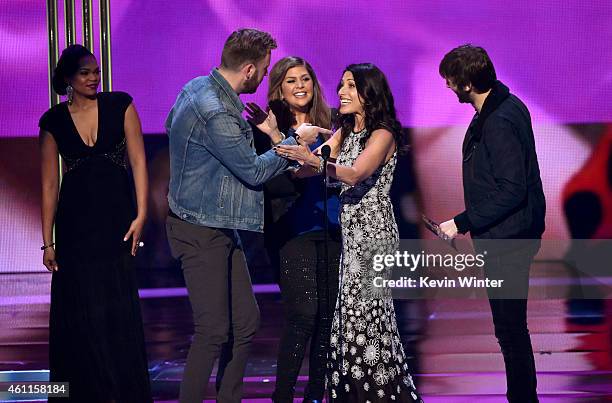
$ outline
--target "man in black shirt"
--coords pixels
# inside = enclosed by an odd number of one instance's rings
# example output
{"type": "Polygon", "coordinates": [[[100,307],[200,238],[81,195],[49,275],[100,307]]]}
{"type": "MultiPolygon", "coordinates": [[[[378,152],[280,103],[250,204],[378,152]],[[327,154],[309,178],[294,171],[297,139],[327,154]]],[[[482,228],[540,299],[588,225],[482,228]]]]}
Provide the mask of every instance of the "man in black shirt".
{"type": "Polygon", "coordinates": [[[484,49],[470,45],[464,45],[450,51],[441,61],[439,71],[449,88],[457,95],[459,102],[471,104],[476,111],[468,129],[463,144],[463,180],[465,211],[440,225],[441,230],[448,239],[469,232],[478,251],[487,250],[485,273],[490,278],[504,279],[503,290],[488,290],[496,336],[504,356],[509,402],[524,403],[538,402],[536,390],[537,381],[533,354],[526,317],[530,265],[539,248],[541,236],[544,231],[545,203],[529,111],[520,99],[510,93],[508,88],[498,80],[491,60],[484,49]]]}

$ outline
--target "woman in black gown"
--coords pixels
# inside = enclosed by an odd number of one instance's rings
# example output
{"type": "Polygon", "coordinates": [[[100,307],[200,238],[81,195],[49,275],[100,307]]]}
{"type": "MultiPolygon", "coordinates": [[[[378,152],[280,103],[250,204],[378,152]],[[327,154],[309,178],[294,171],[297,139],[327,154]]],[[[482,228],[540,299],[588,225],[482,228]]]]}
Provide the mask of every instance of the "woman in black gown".
{"type": "Polygon", "coordinates": [[[42,190],[43,263],[52,273],[49,353],[51,382],[70,382],[70,401],[103,402],[151,402],[147,362],[138,293],[132,261],[139,245],[146,214],[147,176],[143,142],[139,119],[129,94],[119,92],[97,93],[101,73],[95,58],[84,46],[72,45],[63,51],[53,78],[53,88],[59,95],[68,95],[68,101],[51,108],[40,119],[40,135],[42,190]],[[125,158],[126,149],[134,176],[137,204],[135,209],[125,158]],[[58,151],[66,165],[58,198],[59,170],[58,151]],[[55,245],[53,242],[53,227],[55,223],[55,245]]]}

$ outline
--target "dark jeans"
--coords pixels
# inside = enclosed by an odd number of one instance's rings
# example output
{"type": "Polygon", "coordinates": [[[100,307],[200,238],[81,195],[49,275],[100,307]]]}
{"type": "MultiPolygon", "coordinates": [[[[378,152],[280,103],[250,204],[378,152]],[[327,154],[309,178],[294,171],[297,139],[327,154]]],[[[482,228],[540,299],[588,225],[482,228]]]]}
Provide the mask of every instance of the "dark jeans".
{"type": "Polygon", "coordinates": [[[339,240],[330,240],[328,251],[329,263],[326,268],[324,249],[324,231],[317,231],[304,234],[290,240],[280,249],[280,277],[279,281],[283,300],[286,310],[286,324],[281,338],[277,364],[277,379],[273,396],[273,402],[293,402],[294,390],[308,342],[312,338],[310,345],[309,378],[304,398],[322,400],[325,390],[325,380],[327,357],[329,346],[332,320],[338,289],[338,277],[340,246],[339,240]]]}
{"type": "Polygon", "coordinates": [[[538,402],[536,390],[537,382],[534,358],[529,331],[527,325],[527,300],[529,281],[529,270],[535,253],[532,248],[522,249],[499,256],[487,257],[485,269],[486,276],[492,279],[504,279],[503,288],[488,290],[490,304],[492,312],[495,334],[502,351],[506,370],[507,390],[507,398],[510,403],[534,403],[538,402]]]}
{"type": "Polygon", "coordinates": [[[239,239],[235,231],[198,226],[169,216],[166,223],[167,234],[173,256],[180,260],[193,312],[194,328],[195,332],[189,352],[180,391],[180,403],[202,402],[215,361],[219,358],[219,367],[216,380],[217,402],[241,402],[243,378],[251,342],[258,328],[260,315],[258,306],[254,296],[244,254],[241,248],[239,239]]]}

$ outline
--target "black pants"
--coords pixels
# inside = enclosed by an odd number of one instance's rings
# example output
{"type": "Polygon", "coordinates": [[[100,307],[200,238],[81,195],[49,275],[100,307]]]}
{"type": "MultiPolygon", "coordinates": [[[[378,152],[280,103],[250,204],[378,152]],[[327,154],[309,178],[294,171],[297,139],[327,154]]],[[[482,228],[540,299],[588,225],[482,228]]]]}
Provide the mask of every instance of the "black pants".
{"type": "Polygon", "coordinates": [[[505,364],[507,385],[507,398],[510,403],[537,403],[538,399],[536,390],[537,382],[534,358],[530,336],[527,324],[527,300],[529,280],[529,270],[535,253],[531,247],[521,249],[514,252],[498,256],[493,256],[486,259],[485,274],[491,279],[504,279],[503,287],[499,289],[489,289],[488,291],[496,338],[501,348],[505,364]]]}
{"type": "Polygon", "coordinates": [[[203,400],[214,363],[219,358],[219,367],[216,380],[217,402],[241,402],[243,379],[250,345],[259,325],[260,314],[253,292],[244,254],[241,248],[239,239],[235,231],[198,226],[170,216],[167,220],[167,234],[173,256],[180,260],[193,312],[194,328],[194,336],[188,355],[179,397],[181,403],[199,403],[203,400]]]}
{"type": "Polygon", "coordinates": [[[327,268],[324,262],[324,231],[317,231],[304,234],[289,241],[280,249],[280,276],[279,280],[282,296],[286,310],[286,324],[281,338],[277,364],[277,380],[273,397],[274,402],[293,402],[294,390],[308,342],[311,338],[309,366],[309,378],[304,398],[322,400],[325,390],[325,375],[331,328],[338,290],[338,277],[340,246],[339,240],[330,240],[328,249],[329,261],[327,268]]]}

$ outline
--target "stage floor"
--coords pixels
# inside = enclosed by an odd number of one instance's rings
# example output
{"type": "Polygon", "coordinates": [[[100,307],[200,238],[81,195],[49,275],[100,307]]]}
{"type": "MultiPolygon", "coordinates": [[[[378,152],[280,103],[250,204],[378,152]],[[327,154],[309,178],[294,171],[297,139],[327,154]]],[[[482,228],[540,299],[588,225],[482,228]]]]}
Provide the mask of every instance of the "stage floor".
{"type": "MultiPolygon", "coordinates": [[[[505,402],[505,379],[503,361],[494,336],[487,300],[432,300],[426,301],[397,301],[398,322],[419,390],[426,402],[505,402]]],[[[538,390],[541,402],[612,402],[612,301],[569,301],[561,299],[542,299],[529,301],[528,315],[538,373],[538,390]]],[[[175,402],[192,331],[190,307],[179,275],[164,276],[160,273],[140,272],[142,305],[153,392],[156,401],[175,402]]],[[[0,319],[3,325],[0,335],[0,380],[47,380],[48,299],[46,295],[49,279],[48,273],[22,275],[4,275],[0,281],[11,286],[0,299],[0,319]],[[32,295],[20,293],[26,286],[32,295]]],[[[245,402],[268,402],[274,386],[277,347],[283,324],[282,304],[276,285],[258,285],[256,289],[261,311],[262,324],[254,342],[245,380],[245,402]]],[[[295,396],[300,397],[305,384],[308,364],[305,360],[295,396]]],[[[214,399],[214,387],[210,387],[208,398],[214,399]]]]}

